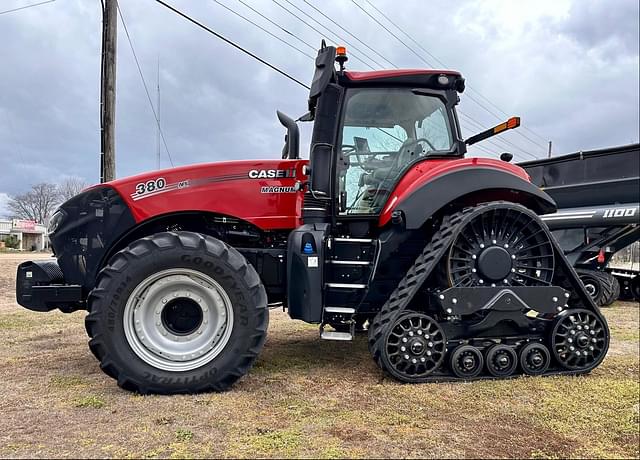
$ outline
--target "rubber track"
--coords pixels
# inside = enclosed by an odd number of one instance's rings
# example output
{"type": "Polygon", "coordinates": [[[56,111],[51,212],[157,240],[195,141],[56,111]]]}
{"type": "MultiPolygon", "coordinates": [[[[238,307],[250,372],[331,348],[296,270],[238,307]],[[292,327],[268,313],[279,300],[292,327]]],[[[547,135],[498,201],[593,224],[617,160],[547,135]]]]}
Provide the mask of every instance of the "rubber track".
{"type": "Polygon", "coordinates": [[[467,209],[445,217],[439,229],[417,258],[412,266],[385,303],[378,314],[374,318],[370,328],[369,339],[369,347],[374,359],[379,364],[380,351],[384,345],[384,337],[388,326],[392,324],[406,308],[451,244],[456,229],[465,216],[479,208],[467,208],[467,209]]]}
{"type": "MultiPolygon", "coordinates": [[[[169,247],[180,247],[191,250],[195,249],[222,259],[244,277],[249,288],[248,294],[252,299],[252,303],[257,306],[255,314],[260,318],[252,338],[252,345],[238,360],[239,365],[218,377],[216,383],[204,381],[199,386],[183,393],[197,393],[211,391],[221,392],[227,390],[240,378],[248,373],[261,350],[265,341],[268,324],[268,313],[266,293],[259,277],[255,271],[238,251],[218,239],[191,232],[166,232],[149,236],[135,241],[112,257],[108,265],[103,268],[99,274],[95,288],[91,292],[87,301],[89,313],[85,319],[85,327],[90,338],[89,345],[91,351],[99,361],[101,369],[108,375],[117,380],[119,386],[125,389],[141,393],[169,394],[163,387],[139,381],[121,371],[116,365],[103,343],[103,338],[100,332],[98,311],[109,299],[105,298],[106,288],[115,274],[126,271],[129,262],[156,251],[161,251],[169,247]]],[[[180,393],[172,390],[171,394],[180,393]]]]}
{"type": "MultiPolygon", "coordinates": [[[[516,203],[508,202],[491,202],[468,208],[458,212],[444,217],[441,226],[423,250],[407,273],[385,303],[378,314],[374,317],[370,326],[368,341],[369,349],[375,362],[383,369],[380,357],[383,349],[387,330],[403,312],[444,255],[451,243],[458,226],[467,215],[485,207],[490,207],[496,204],[506,204],[520,206],[516,203]]],[[[552,244],[553,249],[556,256],[556,263],[560,262],[556,268],[554,276],[554,283],[574,293],[570,301],[572,308],[585,308],[593,312],[602,322],[604,327],[608,329],[606,320],[585,289],[575,270],[567,261],[562,250],[553,237],[547,227],[543,224],[552,244]]],[[[455,381],[463,380],[468,381],[490,379],[496,379],[496,377],[480,375],[471,379],[463,379],[453,376],[434,375],[430,381],[438,382],[455,381]]],[[[542,375],[575,375],[589,372],[591,369],[583,371],[567,370],[552,370],[542,375]]],[[[517,377],[513,375],[506,378],[517,377]]]]}

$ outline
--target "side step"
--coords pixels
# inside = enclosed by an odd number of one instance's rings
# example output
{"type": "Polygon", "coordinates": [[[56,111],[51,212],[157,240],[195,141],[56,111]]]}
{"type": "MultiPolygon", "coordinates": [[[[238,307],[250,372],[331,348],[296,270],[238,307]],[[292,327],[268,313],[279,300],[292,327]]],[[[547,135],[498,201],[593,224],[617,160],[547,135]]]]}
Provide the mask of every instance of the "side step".
{"type": "Polygon", "coordinates": [[[324,307],[325,319],[328,314],[334,318],[342,318],[341,321],[345,321],[345,323],[350,325],[349,332],[329,331],[325,331],[324,329],[327,323],[323,322],[320,326],[320,337],[325,340],[348,341],[352,341],[355,334],[355,323],[353,320],[353,316],[356,312],[356,308],[333,306],[324,307]]]}
{"type": "Polygon", "coordinates": [[[322,330],[320,335],[321,339],[327,340],[344,341],[349,341],[353,340],[353,335],[348,332],[326,331],[322,330]]]}

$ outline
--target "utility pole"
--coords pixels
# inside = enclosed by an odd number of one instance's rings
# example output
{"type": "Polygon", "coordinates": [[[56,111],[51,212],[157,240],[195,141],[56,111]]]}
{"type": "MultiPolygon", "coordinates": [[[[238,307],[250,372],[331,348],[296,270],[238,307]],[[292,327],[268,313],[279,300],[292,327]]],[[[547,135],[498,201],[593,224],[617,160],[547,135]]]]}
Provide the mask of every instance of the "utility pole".
{"type": "Polygon", "coordinates": [[[551,158],[552,152],[552,141],[549,141],[548,144],[548,158],[551,158]]]}
{"type": "Polygon", "coordinates": [[[157,115],[158,123],[156,133],[157,153],[156,151],[157,157],[157,169],[160,169],[161,155],[161,143],[160,120],[160,82],[159,61],[159,57],[158,55],[157,66],[157,115]]]}
{"type": "Polygon", "coordinates": [[[115,111],[116,89],[116,65],[117,43],[117,0],[104,0],[103,15],[102,46],[101,77],[101,165],[100,183],[115,179],[116,170],[115,159],[115,111]]]}

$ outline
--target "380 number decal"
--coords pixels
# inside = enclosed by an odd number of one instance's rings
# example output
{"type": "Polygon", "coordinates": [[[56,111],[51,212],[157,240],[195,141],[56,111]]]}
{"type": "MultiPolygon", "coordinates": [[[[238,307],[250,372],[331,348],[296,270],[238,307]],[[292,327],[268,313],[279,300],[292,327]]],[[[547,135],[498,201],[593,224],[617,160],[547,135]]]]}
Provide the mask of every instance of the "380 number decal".
{"type": "Polygon", "coordinates": [[[163,178],[156,178],[158,179],[148,181],[146,182],[142,182],[136,185],[136,195],[143,195],[149,193],[158,191],[164,189],[166,186],[166,180],[163,178]]]}

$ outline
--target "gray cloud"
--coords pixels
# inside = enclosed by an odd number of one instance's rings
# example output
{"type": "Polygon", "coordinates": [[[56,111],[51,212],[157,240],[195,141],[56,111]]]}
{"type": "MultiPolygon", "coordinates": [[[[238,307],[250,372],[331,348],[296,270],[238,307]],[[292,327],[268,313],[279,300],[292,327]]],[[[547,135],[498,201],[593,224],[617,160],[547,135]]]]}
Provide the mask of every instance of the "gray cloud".
{"type": "MultiPolygon", "coordinates": [[[[399,3],[379,0],[374,3],[447,65],[462,71],[469,84],[508,113],[521,115],[526,125],[553,141],[556,153],[638,142],[638,3],[634,1],[492,2],[477,0],[455,3],[440,1],[399,3]]],[[[36,182],[55,181],[71,174],[95,183],[99,177],[99,109],[100,3],[81,0],[59,0],[54,3],[0,17],[0,159],[0,193],[20,193],[36,182]]],[[[284,132],[275,118],[276,108],[297,116],[305,111],[307,92],[149,0],[119,0],[155,103],[156,61],[160,58],[162,95],[161,122],[174,163],[181,164],[239,158],[278,157],[284,132]]],[[[117,139],[117,172],[120,177],[155,168],[156,143],[155,123],[124,33],[120,27],[118,64],[117,139]]],[[[313,62],[212,3],[193,0],[173,3],[206,24],[270,60],[303,81],[310,81],[313,62]]],[[[397,65],[404,67],[426,67],[424,63],[349,2],[309,0],[397,65]]],[[[273,3],[265,0],[251,4],[315,46],[322,38],[273,3]]],[[[481,97],[471,90],[462,95],[461,111],[486,126],[498,121],[470,99],[481,97]]],[[[527,151],[541,156],[545,150],[510,132],[504,137],[527,151]]],[[[234,0],[221,0],[282,36],[287,38],[234,0]]],[[[349,68],[365,68],[352,48],[349,68]]],[[[293,0],[302,10],[313,12],[300,0],[293,0]]],[[[170,165],[163,148],[162,167],[170,165]]],[[[464,124],[465,134],[472,134],[472,125],[464,124]]],[[[516,151],[516,159],[528,159],[516,151]]]]}

